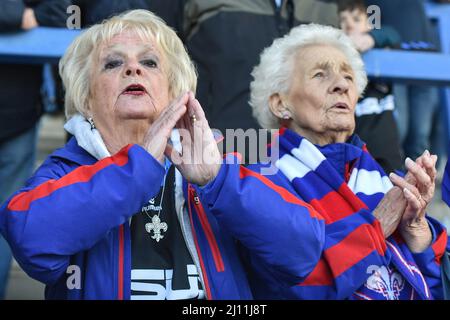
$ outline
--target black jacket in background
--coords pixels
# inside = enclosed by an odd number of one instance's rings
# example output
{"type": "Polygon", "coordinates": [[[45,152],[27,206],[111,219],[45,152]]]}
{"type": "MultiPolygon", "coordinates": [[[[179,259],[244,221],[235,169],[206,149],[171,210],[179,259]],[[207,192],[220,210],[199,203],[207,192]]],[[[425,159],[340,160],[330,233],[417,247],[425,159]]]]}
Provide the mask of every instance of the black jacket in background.
{"type": "MultiPolygon", "coordinates": [[[[0,63],[0,143],[8,139],[16,136],[34,126],[38,120],[41,114],[40,99],[40,89],[42,82],[42,66],[38,65],[6,64],[0,63]]],[[[31,0],[27,1],[17,0],[0,0],[0,32],[20,30],[23,13],[26,7],[30,7],[34,9],[36,19],[41,26],[65,27],[67,16],[66,11],[71,1],[61,0],[31,0]]]]}
{"type": "Polygon", "coordinates": [[[282,8],[276,8],[275,0],[186,0],[184,10],[184,21],[183,36],[190,55],[196,64],[199,73],[197,92],[197,96],[205,112],[211,127],[219,129],[224,133],[227,128],[236,129],[240,128],[244,130],[260,127],[252,115],[252,110],[249,104],[251,75],[252,69],[259,63],[261,51],[272,44],[273,40],[289,32],[291,28],[300,24],[313,22],[328,25],[338,25],[337,4],[327,0],[292,0],[284,1],[282,8]]]}
{"type": "MultiPolygon", "coordinates": [[[[355,132],[366,144],[368,150],[375,160],[379,163],[386,173],[394,172],[396,170],[401,170],[403,165],[402,158],[403,157],[398,130],[397,124],[392,110],[385,110],[379,113],[366,114],[356,117],[356,123],[355,132]]],[[[395,29],[383,23],[381,29],[373,29],[370,33],[375,42],[375,48],[398,48],[401,42],[400,36],[395,29]]],[[[375,98],[379,101],[386,98],[388,95],[392,95],[392,87],[390,83],[386,83],[372,78],[369,82],[365,90],[363,100],[367,98],[375,98]]]]}
{"type": "Polygon", "coordinates": [[[137,9],[149,9],[148,3],[151,0],[72,0],[72,4],[79,6],[81,10],[81,23],[83,28],[88,27],[92,25],[103,21],[103,20],[128,10],[137,9]]]}
{"type": "Polygon", "coordinates": [[[165,20],[168,25],[173,26],[178,23],[182,19],[176,15],[181,11],[175,7],[180,5],[178,0],[177,1],[171,0],[72,0],[72,3],[80,7],[82,16],[81,22],[83,28],[87,27],[100,22],[113,16],[130,10],[139,9],[145,9],[153,12],[165,20]]]}
{"type": "Polygon", "coordinates": [[[73,0],[72,2],[80,7],[82,15],[82,26],[87,27],[100,22],[115,15],[131,10],[138,9],[145,9],[153,12],[165,20],[168,25],[178,30],[181,29],[183,1],[177,0],[73,0]]]}

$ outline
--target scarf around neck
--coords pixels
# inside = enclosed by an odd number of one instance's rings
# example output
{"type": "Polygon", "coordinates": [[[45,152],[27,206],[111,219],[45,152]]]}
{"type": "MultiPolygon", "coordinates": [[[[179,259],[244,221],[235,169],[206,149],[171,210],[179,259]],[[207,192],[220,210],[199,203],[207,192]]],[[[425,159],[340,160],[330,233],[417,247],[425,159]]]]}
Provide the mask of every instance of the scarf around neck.
{"type": "MultiPolygon", "coordinates": [[[[324,219],[327,225],[350,216],[363,209],[373,211],[384,196],[393,186],[391,182],[381,167],[370,155],[365,145],[357,135],[353,135],[346,143],[338,143],[321,146],[317,146],[293,131],[282,127],[279,133],[279,156],[274,164],[288,180],[301,199],[313,207],[324,219]]],[[[394,265],[390,267],[393,271],[398,270],[411,286],[425,299],[430,299],[429,288],[417,266],[409,249],[399,236],[395,234],[385,240],[394,265]]],[[[367,288],[361,290],[366,291],[367,288]]]]}
{"type": "Polygon", "coordinates": [[[288,129],[282,128],[279,134],[279,159],[274,163],[288,179],[297,193],[314,207],[318,212],[322,214],[326,221],[331,222],[338,220],[363,208],[373,210],[384,195],[393,185],[382,169],[369,154],[363,143],[356,135],[351,137],[348,143],[340,143],[332,144],[321,147],[313,144],[303,137],[288,129]],[[313,200],[325,198],[330,200],[318,202],[313,200]]]}

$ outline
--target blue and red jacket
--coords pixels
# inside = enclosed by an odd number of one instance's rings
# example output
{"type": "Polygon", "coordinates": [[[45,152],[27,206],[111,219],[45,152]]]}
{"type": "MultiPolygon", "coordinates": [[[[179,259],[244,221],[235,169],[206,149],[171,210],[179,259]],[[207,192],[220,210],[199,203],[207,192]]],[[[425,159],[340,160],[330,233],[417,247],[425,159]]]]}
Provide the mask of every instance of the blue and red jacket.
{"type": "MultiPolygon", "coordinates": [[[[158,193],[166,169],[138,145],[129,145],[113,156],[98,161],[77,145],[73,137],[63,148],[56,151],[50,156],[28,181],[25,187],[15,193],[0,209],[0,231],[8,241],[19,264],[31,277],[46,284],[46,299],[130,299],[131,256],[129,220],[133,214],[140,211],[143,204],[158,193]],[[73,265],[81,271],[81,287],[69,289],[67,283],[74,270],[73,265]]],[[[220,229],[216,220],[210,213],[204,210],[197,196],[194,186],[184,183],[185,200],[188,207],[190,224],[200,264],[205,293],[208,299],[251,299],[252,295],[232,237],[225,231],[220,229]]]]}
{"type": "MultiPolygon", "coordinates": [[[[232,234],[242,245],[254,297],[260,299],[442,299],[443,295],[441,278],[440,261],[448,243],[446,229],[434,219],[428,218],[433,237],[431,245],[423,253],[413,254],[397,233],[385,240],[381,226],[372,213],[383,196],[381,192],[365,197],[366,208],[348,213],[349,208],[337,207],[335,195],[330,188],[316,183],[314,175],[308,174],[299,180],[308,197],[300,195],[282,172],[264,176],[257,173],[271,165],[255,164],[246,168],[230,165],[222,166],[218,176],[213,182],[200,189],[200,199],[215,216],[221,226],[232,234]],[[332,219],[326,215],[331,213],[337,215],[340,219],[332,219]],[[321,212],[327,207],[330,212],[321,212]]],[[[342,143],[327,145],[319,150],[343,177],[348,177],[352,163],[368,151],[356,145],[342,143]]]]}
{"type": "MultiPolygon", "coordinates": [[[[389,253],[402,247],[388,250],[380,226],[369,210],[358,213],[335,223],[327,224],[323,216],[297,195],[287,179],[281,173],[270,176],[259,175],[261,164],[248,168],[229,163],[222,166],[217,177],[209,184],[200,188],[184,183],[184,192],[207,297],[211,299],[250,299],[252,295],[239,256],[243,255],[252,285],[252,293],[256,298],[327,299],[349,298],[367,278],[366,270],[373,265],[385,265],[400,259],[389,253]],[[236,238],[243,249],[237,253],[236,238]]],[[[0,230],[10,244],[17,261],[30,276],[47,284],[46,298],[93,299],[130,299],[131,260],[129,219],[146,201],[157,193],[164,175],[164,168],[138,145],[127,146],[115,155],[98,161],[77,145],[73,138],[66,146],[51,155],[28,182],[26,187],[14,194],[0,209],[0,230]],[[69,275],[66,270],[71,264],[80,267],[82,274],[81,289],[68,289],[66,283],[69,275]]],[[[439,255],[447,243],[446,232],[438,223],[430,220],[434,232],[433,245],[422,254],[406,257],[414,260],[424,276],[433,298],[440,298],[441,292],[439,266],[439,255]]],[[[408,281],[416,288],[419,295],[427,295],[414,284],[419,280],[409,276],[408,281]]]]}

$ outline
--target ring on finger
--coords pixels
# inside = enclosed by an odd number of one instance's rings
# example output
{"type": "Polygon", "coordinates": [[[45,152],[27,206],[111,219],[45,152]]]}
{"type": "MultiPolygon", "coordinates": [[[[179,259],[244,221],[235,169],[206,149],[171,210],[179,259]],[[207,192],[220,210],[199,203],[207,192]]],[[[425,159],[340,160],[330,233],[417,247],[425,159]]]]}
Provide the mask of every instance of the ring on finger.
{"type": "Polygon", "coordinates": [[[423,198],[421,194],[419,194],[418,199],[419,202],[425,201],[426,202],[423,198]]]}

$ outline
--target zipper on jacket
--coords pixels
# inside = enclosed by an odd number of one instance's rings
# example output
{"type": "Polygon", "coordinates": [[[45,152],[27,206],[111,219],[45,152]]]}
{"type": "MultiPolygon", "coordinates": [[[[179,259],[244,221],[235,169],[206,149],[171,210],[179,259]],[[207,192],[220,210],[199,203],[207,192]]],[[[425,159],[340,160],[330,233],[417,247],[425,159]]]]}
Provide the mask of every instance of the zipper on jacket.
{"type": "Polygon", "coordinates": [[[197,238],[196,232],[195,231],[192,212],[193,210],[191,202],[192,202],[192,198],[191,196],[190,189],[188,189],[187,202],[188,202],[187,207],[188,207],[189,219],[191,227],[193,231],[192,233],[194,240],[199,260],[200,266],[200,270],[202,275],[204,287],[205,295],[208,300],[212,300],[211,287],[210,289],[208,277],[201,253],[197,238]]]}
{"type": "MultiPolygon", "coordinates": [[[[181,210],[181,215],[182,215],[179,219],[179,220],[184,241],[185,241],[187,249],[196,267],[199,272],[199,278],[203,288],[205,288],[203,271],[202,270],[199,257],[197,256],[201,253],[194,252],[193,250],[196,250],[195,241],[195,239],[193,244],[194,248],[191,248],[191,243],[188,239],[185,228],[184,223],[185,225],[184,212],[184,205],[183,205],[180,210],[181,210]]],[[[193,239],[194,236],[191,230],[191,235],[193,239]]],[[[189,222],[189,216],[187,216],[188,220],[189,222]]],[[[190,225],[191,229],[192,231],[192,227],[190,225]]]]}
{"type": "MultiPolygon", "coordinates": [[[[177,216],[178,220],[180,224],[182,235],[189,253],[196,267],[199,272],[199,279],[204,289],[205,287],[204,277],[200,261],[199,254],[196,250],[196,248],[192,226],[190,222],[189,215],[190,209],[188,209],[186,217],[190,228],[189,233],[190,237],[187,236],[188,231],[187,229],[184,209],[186,205],[189,206],[191,201],[185,201],[182,189],[180,194],[177,193],[178,188],[182,186],[181,174],[175,169],[175,177],[176,175],[175,184],[175,200],[177,216]],[[180,182],[177,181],[177,175],[180,175],[180,182]],[[176,200],[181,197],[179,202],[176,200]]],[[[206,296],[206,290],[204,290],[205,294],[206,296]]]]}
{"type": "Polygon", "coordinates": [[[189,196],[193,199],[196,210],[201,224],[204,231],[211,250],[212,252],[217,272],[223,272],[225,269],[223,260],[219,249],[217,243],[216,239],[210,225],[203,207],[196,193],[194,188],[190,185],[188,186],[189,192],[189,196]]]}

